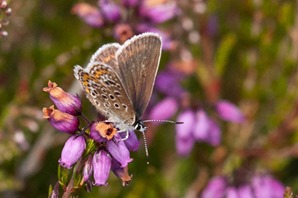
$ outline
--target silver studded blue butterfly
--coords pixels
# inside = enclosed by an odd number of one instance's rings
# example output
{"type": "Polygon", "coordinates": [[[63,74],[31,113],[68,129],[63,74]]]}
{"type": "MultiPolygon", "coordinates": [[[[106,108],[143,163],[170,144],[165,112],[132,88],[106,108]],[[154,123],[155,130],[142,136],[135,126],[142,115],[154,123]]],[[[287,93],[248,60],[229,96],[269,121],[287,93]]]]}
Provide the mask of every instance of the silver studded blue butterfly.
{"type": "Polygon", "coordinates": [[[107,118],[107,121],[113,123],[120,131],[124,131],[136,129],[143,132],[146,128],[141,118],[150,100],[157,72],[161,54],[162,41],[159,35],[154,33],[144,33],[139,35],[135,36],[128,40],[122,45],[116,43],[106,44],[99,48],[91,58],[90,62],[84,70],[81,66],[75,66],[74,71],[74,75],[79,81],[86,93],[87,97],[100,113],[107,118]]]}

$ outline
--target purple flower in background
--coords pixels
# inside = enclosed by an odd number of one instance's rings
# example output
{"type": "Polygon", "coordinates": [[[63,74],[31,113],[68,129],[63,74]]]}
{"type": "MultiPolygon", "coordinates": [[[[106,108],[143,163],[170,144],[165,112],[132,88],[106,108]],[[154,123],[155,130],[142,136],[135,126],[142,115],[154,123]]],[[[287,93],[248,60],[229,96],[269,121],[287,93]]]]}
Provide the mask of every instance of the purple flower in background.
{"type": "Polygon", "coordinates": [[[76,14],[77,15],[85,21],[89,26],[100,28],[98,27],[103,27],[105,23],[104,18],[102,15],[102,14],[98,8],[94,6],[92,6],[86,3],[77,3],[72,9],[72,13],[76,14]]]}
{"type": "Polygon", "coordinates": [[[179,10],[175,2],[171,2],[154,6],[146,5],[144,2],[142,5],[139,12],[141,16],[148,19],[151,23],[162,23],[167,21],[173,18],[179,14],[179,10]]]}
{"type": "Polygon", "coordinates": [[[115,22],[119,21],[121,17],[120,8],[117,4],[113,3],[113,1],[109,0],[99,0],[99,8],[101,8],[102,13],[105,18],[106,19],[111,22],[115,22]]]}
{"type": "Polygon", "coordinates": [[[82,136],[71,136],[66,142],[64,146],[62,151],[60,160],[59,161],[60,165],[64,167],[65,168],[70,169],[72,165],[78,161],[82,155],[86,147],[86,145],[85,138],[82,136]]]}
{"type": "Polygon", "coordinates": [[[222,198],[225,192],[228,185],[225,177],[219,176],[218,176],[211,179],[206,187],[203,192],[201,196],[203,198],[222,198]]]}
{"type": "Polygon", "coordinates": [[[172,98],[169,97],[164,99],[155,105],[151,110],[149,117],[150,119],[159,120],[167,120],[171,118],[176,112],[178,108],[178,104],[176,100],[173,98],[172,98]]]}
{"type": "MultiPolygon", "coordinates": [[[[202,198],[239,198],[278,198],[283,197],[285,187],[277,180],[273,178],[269,175],[254,174],[249,180],[242,183],[231,183],[226,177],[222,176],[218,176],[211,179],[203,191],[201,195],[202,198]]],[[[243,177],[243,175],[239,175],[237,176],[243,177]]]]}
{"type": "Polygon", "coordinates": [[[183,124],[176,125],[176,144],[177,152],[182,155],[188,155],[192,149],[193,145],[196,140],[198,141],[205,142],[211,145],[216,146],[220,144],[221,138],[221,132],[217,124],[212,119],[208,118],[206,113],[202,109],[195,112],[191,110],[187,110],[178,115],[177,121],[182,121],[185,123],[183,124]]]}
{"type": "Polygon", "coordinates": [[[237,107],[233,104],[227,101],[222,101],[224,100],[220,101],[216,104],[216,110],[219,116],[224,120],[232,122],[240,123],[244,121],[245,120],[244,116],[241,111],[240,111],[238,107],[237,107]]]}
{"type": "Polygon", "coordinates": [[[112,25],[113,29],[113,36],[121,42],[123,42],[132,36],[141,33],[150,31],[162,34],[163,45],[164,49],[170,49],[173,47],[170,36],[156,26],[159,24],[165,22],[173,18],[179,14],[179,10],[175,2],[165,3],[160,3],[153,6],[148,4],[144,1],[140,2],[135,0],[123,0],[119,3],[115,3],[110,0],[99,0],[98,8],[89,5],[84,3],[79,3],[75,5],[72,9],[74,14],[76,14],[88,24],[94,27],[99,27],[103,28],[106,24],[112,25]],[[132,20],[135,23],[131,23],[132,20]]]}
{"type": "Polygon", "coordinates": [[[182,94],[185,93],[185,90],[181,87],[180,82],[183,77],[183,76],[175,71],[168,69],[165,70],[160,72],[159,72],[157,76],[155,85],[157,90],[167,95],[168,96],[177,98],[181,97],[182,94]],[[168,88],[170,87],[171,89],[168,88]]]}
{"type": "Polygon", "coordinates": [[[92,162],[93,168],[94,178],[95,182],[94,185],[99,186],[107,186],[107,179],[108,179],[111,168],[111,162],[112,160],[108,153],[103,150],[99,150],[94,154],[92,162]]]}
{"type": "Polygon", "coordinates": [[[192,110],[187,110],[183,112],[177,117],[177,120],[182,121],[185,123],[176,125],[176,145],[177,153],[184,156],[189,154],[193,147],[195,141],[193,136],[192,131],[195,119],[195,115],[192,110]]]}

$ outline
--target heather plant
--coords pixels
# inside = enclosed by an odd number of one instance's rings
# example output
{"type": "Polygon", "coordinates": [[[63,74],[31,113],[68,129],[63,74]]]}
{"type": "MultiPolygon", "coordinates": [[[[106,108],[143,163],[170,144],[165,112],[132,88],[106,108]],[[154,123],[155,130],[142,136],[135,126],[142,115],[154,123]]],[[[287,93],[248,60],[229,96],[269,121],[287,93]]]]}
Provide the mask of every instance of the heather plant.
{"type": "Polygon", "coordinates": [[[247,1],[225,0],[221,1],[129,0],[51,1],[0,1],[0,91],[1,95],[0,140],[0,176],[1,180],[0,193],[1,197],[146,197],[258,197],[262,198],[293,197],[298,193],[297,146],[298,94],[297,90],[298,42],[298,2],[290,0],[280,1],[247,1]],[[142,133],[133,130],[123,133],[101,115],[89,101],[72,73],[75,65],[87,65],[90,58],[98,48],[107,43],[123,43],[130,38],[145,32],[152,32],[160,35],[162,42],[162,54],[151,99],[142,120],[170,120],[184,123],[146,122],[145,143],[142,133]]]}

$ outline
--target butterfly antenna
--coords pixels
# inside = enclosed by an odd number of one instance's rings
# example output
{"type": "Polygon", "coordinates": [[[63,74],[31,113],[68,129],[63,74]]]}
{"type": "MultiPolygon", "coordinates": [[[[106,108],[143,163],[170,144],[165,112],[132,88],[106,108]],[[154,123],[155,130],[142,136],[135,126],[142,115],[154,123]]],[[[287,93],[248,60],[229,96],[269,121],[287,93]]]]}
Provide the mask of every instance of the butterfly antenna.
{"type": "Polygon", "coordinates": [[[143,123],[150,122],[162,122],[167,123],[178,124],[182,124],[185,122],[180,122],[169,120],[146,120],[142,122],[145,122],[143,123]]]}
{"type": "Polygon", "coordinates": [[[147,161],[147,165],[149,165],[149,154],[148,149],[147,142],[145,134],[145,132],[142,132],[144,143],[146,157],[147,161]]]}

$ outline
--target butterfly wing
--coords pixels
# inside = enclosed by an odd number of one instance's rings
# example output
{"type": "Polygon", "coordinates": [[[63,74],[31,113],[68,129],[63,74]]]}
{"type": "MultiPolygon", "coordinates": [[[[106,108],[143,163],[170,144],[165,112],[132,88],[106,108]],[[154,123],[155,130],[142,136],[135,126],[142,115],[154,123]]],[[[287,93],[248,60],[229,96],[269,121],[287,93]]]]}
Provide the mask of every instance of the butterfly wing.
{"type": "Polygon", "coordinates": [[[161,45],[162,47],[161,38],[157,34],[151,33],[144,33],[140,35],[135,36],[127,41],[117,50],[116,54],[116,58],[118,62],[119,72],[119,76],[123,84],[132,103],[138,119],[141,117],[148,104],[151,97],[152,92],[159,63],[161,54],[161,45]]]}
{"type": "Polygon", "coordinates": [[[109,43],[111,44],[106,44],[99,48],[92,56],[90,62],[87,67],[87,68],[85,69],[89,71],[93,66],[92,62],[101,62],[106,64],[112,67],[116,72],[119,71],[118,66],[117,59],[116,61],[115,55],[116,51],[121,47],[121,45],[117,43],[109,43]]]}
{"type": "Polygon", "coordinates": [[[84,69],[79,66],[75,66],[74,71],[75,76],[81,84],[85,92],[87,97],[90,101],[96,108],[101,114],[108,118],[108,120],[118,125],[120,129],[125,129],[124,125],[127,126],[131,126],[135,121],[135,112],[132,105],[130,100],[119,78],[116,73],[115,68],[117,71],[117,62],[115,59],[115,52],[118,46],[113,44],[109,44],[100,48],[92,57],[88,66],[84,69]],[[103,61],[114,66],[113,68],[105,63],[98,61],[103,61]]]}

